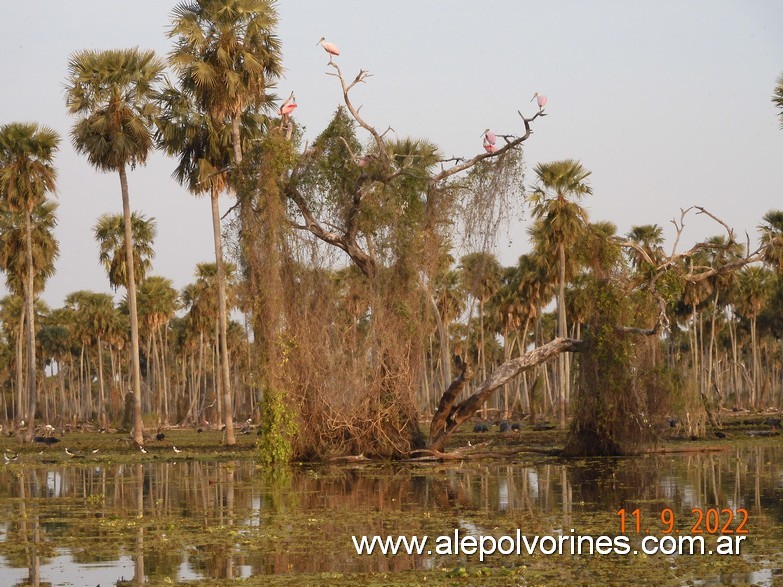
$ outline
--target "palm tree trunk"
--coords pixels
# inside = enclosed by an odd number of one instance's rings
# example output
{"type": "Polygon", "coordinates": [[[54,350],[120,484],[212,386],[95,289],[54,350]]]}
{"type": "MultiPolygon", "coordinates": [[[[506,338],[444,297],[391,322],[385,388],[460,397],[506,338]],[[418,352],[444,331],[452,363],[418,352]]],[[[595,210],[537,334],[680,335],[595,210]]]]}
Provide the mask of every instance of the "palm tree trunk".
{"type": "MultiPolygon", "coordinates": [[[[115,359],[113,346],[110,342],[109,347],[110,366],[111,374],[111,382],[109,386],[109,401],[111,417],[109,419],[113,420],[116,415],[116,405],[114,401],[115,396],[114,392],[115,386],[115,382],[118,381],[117,376],[115,359]]],[[[121,382],[121,377],[119,381],[121,382]]]]}
{"type": "Polygon", "coordinates": [[[28,386],[29,391],[28,398],[28,411],[29,421],[25,441],[32,442],[34,434],[37,398],[36,353],[34,319],[34,269],[33,265],[31,213],[28,209],[25,213],[25,229],[27,268],[27,282],[25,290],[25,307],[27,314],[26,336],[27,358],[28,386]]]}
{"type": "Polygon", "coordinates": [[[756,328],[756,315],[752,314],[750,322],[751,330],[752,362],[752,379],[751,402],[751,407],[755,409],[759,408],[759,386],[759,369],[758,348],[758,344],[756,328]]]}
{"type": "Polygon", "coordinates": [[[204,361],[205,361],[204,334],[200,330],[199,335],[199,346],[198,369],[196,383],[196,387],[199,403],[199,408],[197,414],[197,423],[200,423],[206,404],[206,377],[204,361]]]}
{"type": "Polygon", "coordinates": [[[232,118],[232,141],[234,152],[235,162],[236,166],[242,163],[243,157],[241,148],[240,125],[240,117],[236,113],[232,118]]]}
{"type": "Polygon", "coordinates": [[[713,306],[711,318],[709,346],[707,354],[707,374],[706,389],[705,391],[708,395],[712,389],[713,382],[714,360],[714,355],[717,354],[717,348],[715,348],[715,354],[713,350],[716,345],[716,339],[715,334],[718,303],[718,297],[719,291],[717,287],[713,301],[713,306]]]}
{"type": "Polygon", "coordinates": [[[486,371],[485,346],[484,327],[483,300],[479,300],[479,344],[480,362],[482,377],[482,379],[486,379],[487,374],[486,371]]]}
{"type": "MultiPolygon", "coordinates": [[[[151,351],[148,353],[147,376],[148,380],[153,382],[155,392],[153,397],[157,419],[157,426],[161,427],[162,405],[162,392],[159,374],[159,358],[157,346],[157,340],[155,336],[155,327],[150,324],[150,333],[148,339],[147,348],[151,351]]],[[[150,395],[152,395],[152,387],[150,387],[150,395]]]]}
{"type": "Polygon", "coordinates": [[[236,445],[233,422],[233,403],[229,364],[227,338],[227,322],[225,270],[222,254],[222,242],[218,198],[219,192],[213,184],[211,195],[213,230],[217,272],[218,288],[220,343],[220,350],[221,358],[220,363],[222,374],[224,409],[224,421],[226,428],[226,444],[230,446],[236,445]]]}
{"type": "Polygon", "coordinates": [[[145,395],[142,404],[142,410],[148,413],[152,411],[153,393],[153,383],[152,379],[153,375],[153,360],[151,350],[151,340],[150,336],[147,336],[145,344],[146,368],[144,378],[144,389],[145,395]]]}
{"type": "MultiPolygon", "coordinates": [[[[567,338],[565,298],[565,247],[563,241],[558,245],[559,259],[559,272],[558,313],[558,337],[563,338],[567,338]]],[[[559,425],[562,430],[566,427],[566,399],[569,395],[569,375],[567,365],[567,357],[565,353],[558,356],[559,382],[559,425]]]]}
{"type": "Polygon", "coordinates": [[[141,446],[144,442],[143,433],[141,385],[139,350],[139,333],[136,297],[136,288],[134,266],[131,215],[127,178],[125,166],[123,164],[119,169],[122,196],[126,250],[127,289],[131,331],[131,376],[134,398],[134,413],[133,440],[141,446]]]}
{"type": "Polygon", "coordinates": [[[741,389],[742,385],[741,377],[739,371],[739,360],[736,327],[736,315],[732,306],[732,314],[728,321],[732,354],[732,381],[735,397],[735,405],[738,409],[743,407],[743,398],[741,389]]]}
{"type": "Polygon", "coordinates": [[[441,361],[440,365],[441,369],[444,391],[452,381],[450,365],[451,367],[451,357],[448,332],[448,323],[444,323],[444,321],[441,317],[439,308],[435,299],[431,294],[428,294],[429,299],[432,306],[434,316],[436,320],[437,330],[441,357],[441,361]]]}
{"type": "Polygon", "coordinates": [[[168,338],[168,329],[167,325],[164,325],[163,332],[159,331],[159,337],[161,345],[161,364],[164,404],[164,424],[169,426],[170,420],[170,403],[169,392],[170,388],[168,376],[167,362],[168,338]]]}
{"type": "Polygon", "coordinates": [[[103,347],[101,337],[97,337],[98,349],[98,366],[99,388],[98,419],[101,428],[107,428],[106,410],[105,401],[104,375],[103,370],[103,352],[102,354],[103,347]]]}
{"type": "Polygon", "coordinates": [[[16,336],[16,401],[14,407],[15,426],[18,430],[25,415],[24,402],[25,397],[24,382],[24,370],[21,365],[24,359],[24,343],[23,332],[25,332],[26,314],[26,310],[20,313],[20,318],[16,336]]]}

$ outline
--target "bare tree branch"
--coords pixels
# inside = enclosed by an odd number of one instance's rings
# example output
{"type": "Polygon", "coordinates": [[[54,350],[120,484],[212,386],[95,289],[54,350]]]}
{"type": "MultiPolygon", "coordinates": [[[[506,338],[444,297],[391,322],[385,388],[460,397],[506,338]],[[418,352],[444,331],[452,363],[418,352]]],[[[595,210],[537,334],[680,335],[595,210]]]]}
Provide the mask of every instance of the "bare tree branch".
{"type": "Polygon", "coordinates": [[[729,242],[734,242],[735,240],[733,229],[732,229],[722,220],[704,208],[700,206],[693,206],[697,210],[697,214],[704,214],[708,216],[723,226],[727,232],[729,242]]]}

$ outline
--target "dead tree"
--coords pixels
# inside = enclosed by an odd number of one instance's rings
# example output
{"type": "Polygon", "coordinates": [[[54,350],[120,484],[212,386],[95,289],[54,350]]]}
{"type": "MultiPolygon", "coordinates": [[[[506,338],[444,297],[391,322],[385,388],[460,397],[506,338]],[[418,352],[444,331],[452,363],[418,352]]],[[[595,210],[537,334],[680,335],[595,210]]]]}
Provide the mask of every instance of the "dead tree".
{"type": "MultiPolygon", "coordinates": [[[[342,92],[343,103],[354,122],[371,136],[372,150],[368,156],[353,152],[347,142],[343,141],[348,152],[347,164],[355,164],[358,170],[355,180],[350,187],[350,196],[343,222],[336,224],[321,218],[301,188],[304,180],[318,160],[319,153],[313,146],[303,152],[282,187],[282,193],[293,205],[296,214],[289,217],[289,224],[301,233],[308,233],[319,241],[344,252],[369,281],[376,279],[382,262],[374,252],[370,235],[362,233],[360,222],[368,198],[375,186],[391,184],[396,180],[422,173],[409,162],[400,162],[386,137],[391,128],[381,132],[365,120],[350,98],[351,91],[371,75],[362,69],[351,82],[346,81],[338,65],[332,61],[328,64],[335,71],[328,73],[338,79],[342,92]]],[[[477,411],[495,390],[527,369],[551,359],[563,352],[584,351],[585,343],[579,340],[558,338],[517,358],[504,363],[478,387],[474,394],[461,402],[456,401],[468,378],[465,366],[443,394],[431,425],[428,447],[434,451],[442,451],[451,434],[477,411]]],[[[480,153],[470,158],[454,157],[441,159],[441,171],[417,179],[427,181],[424,193],[425,224],[422,232],[435,235],[440,196],[449,179],[469,171],[482,162],[499,160],[522,145],[532,134],[531,124],[540,116],[546,115],[542,109],[528,119],[519,112],[525,131],[520,135],[502,135],[506,144],[491,153],[480,153]]],[[[681,266],[709,244],[700,243],[683,253],[676,253],[685,217],[689,210],[684,210],[677,228],[677,237],[672,253],[660,263],[653,262],[643,249],[631,242],[618,242],[621,246],[634,248],[642,254],[653,268],[645,281],[633,284],[633,288],[647,289],[661,304],[661,314],[656,324],[648,328],[629,326],[621,327],[625,334],[652,336],[659,334],[665,319],[665,303],[656,290],[656,283],[666,273],[681,266]]],[[[757,250],[740,260],[734,260],[722,267],[702,267],[691,265],[682,278],[693,282],[727,271],[734,271],[761,258],[761,251],[757,250]]],[[[731,241],[735,237],[727,225],[701,207],[695,207],[698,213],[708,215],[726,227],[731,241]]],[[[438,332],[444,349],[446,330],[439,327],[438,332]]]]}
{"type": "Polygon", "coordinates": [[[454,380],[441,398],[438,408],[431,423],[428,447],[430,450],[443,451],[450,435],[461,425],[472,417],[499,387],[516,377],[524,371],[549,360],[564,352],[575,352],[583,347],[582,341],[564,338],[557,338],[521,356],[503,363],[480,385],[472,395],[455,405],[455,401],[465,384],[467,367],[463,363],[460,373],[454,380]]]}

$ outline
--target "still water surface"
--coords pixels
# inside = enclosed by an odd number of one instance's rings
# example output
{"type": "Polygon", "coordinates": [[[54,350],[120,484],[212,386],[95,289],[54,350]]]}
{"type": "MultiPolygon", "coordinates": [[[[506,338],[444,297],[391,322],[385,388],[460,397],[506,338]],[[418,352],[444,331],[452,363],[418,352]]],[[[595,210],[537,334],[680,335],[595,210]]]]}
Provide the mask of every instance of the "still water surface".
{"type": "MultiPolygon", "coordinates": [[[[661,536],[663,510],[671,508],[678,530],[688,534],[696,520],[693,508],[747,508],[749,533],[742,554],[744,573],[741,577],[721,575],[720,569],[691,568],[693,559],[665,558],[673,573],[697,578],[696,584],[771,584],[780,577],[783,515],[783,448],[757,445],[720,453],[639,457],[624,459],[542,460],[507,463],[469,463],[420,467],[300,468],[275,478],[264,477],[251,461],[219,462],[153,462],[138,464],[7,465],[0,470],[0,585],[123,585],[122,581],[211,579],[298,573],[379,572],[479,564],[476,556],[356,556],[351,535],[426,535],[432,538],[459,530],[462,535],[513,535],[518,528],[526,535],[564,534],[615,535],[620,532],[619,509],[638,510],[642,529],[661,536]]],[[[498,557],[487,564],[511,566],[530,563],[519,557],[498,557]]],[[[633,534],[636,518],[628,516],[626,534],[633,534]]]]}

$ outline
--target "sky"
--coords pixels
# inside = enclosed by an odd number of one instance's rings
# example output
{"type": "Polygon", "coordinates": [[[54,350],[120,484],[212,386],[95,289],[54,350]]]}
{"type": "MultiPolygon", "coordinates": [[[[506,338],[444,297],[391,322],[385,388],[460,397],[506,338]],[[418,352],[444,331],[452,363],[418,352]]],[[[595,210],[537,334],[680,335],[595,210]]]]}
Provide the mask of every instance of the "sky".
{"type": "MultiPolygon", "coordinates": [[[[305,140],[316,138],[342,99],[336,78],[326,75],[328,56],[316,44],[322,35],[342,49],[337,60],[347,78],[368,69],[373,75],[351,95],[366,120],[381,129],[391,126],[398,135],[431,139],[448,156],[472,156],[482,151],[481,134],[487,126],[498,134],[522,134],[518,110],[532,117],[534,91],[548,95],[547,116],[535,122],[533,135],[524,144],[528,186],[532,185],[535,164],[573,157],[590,170],[593,194],[582,201],[593,221],[611,220],[622,234],[635,225],[656,223],[664,227],[671,248],[674,219],[682,208],[700,204],[755,242],[758,226],[767,210],[783,208],[783,135],[771,97],[777,77],[783,72],[783,1],[660,0],[655,2],[592,1],[444,0],[377,2],[354,0],[282,0],[277,3],[285,73],[275,92],[284,99],[294,90],[299,104],[295,119],[305,127],[305,140]]],[[[19,2],[0,3],[0,124],[33,121],[55,128],[63,138],[56,160],[60,257],[42,298],[52,307],[59,307],[68,293],[81,289],[110,291],[91,230],[100,214],[122,212],[118,175],[95,171],[71,146],[69,133],[75,120],[66,113],[64,98],[68,59],[75,51],[138,47],[166,56],[173,46],[166,35],[176,1],[42,0],[19,2]]],[[[175,161],[159,154],[129,174],[131,207],[157,221],[156,255],[152,273],[170,278],[178,289],[193,281],[196,263],[214,260],[209,201],[191,196],[170,177],[175,161]]],[[[501,234],[495,251],[508,266],[528,249],[525,217],[501,234]]],[[[706,217],[687,216],[683,245],[721,232],[721,228],[706,217]]],[[[228,195],[221,199],[221,211],[233,204],[228,195]]]]}

